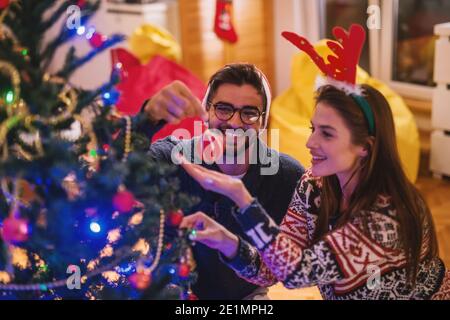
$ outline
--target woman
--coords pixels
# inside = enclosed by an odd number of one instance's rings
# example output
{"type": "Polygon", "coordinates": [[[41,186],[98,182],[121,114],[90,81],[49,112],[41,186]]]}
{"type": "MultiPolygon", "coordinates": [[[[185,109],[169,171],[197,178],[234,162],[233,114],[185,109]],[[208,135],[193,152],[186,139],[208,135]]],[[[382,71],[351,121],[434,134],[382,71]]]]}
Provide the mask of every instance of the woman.
{"type": "Polygon", "coordinates": [[[431,214],[425,202],[417,190],[407,179],[402,169],[396,145],[393,117],[389,105],[381,93],[369,86],[363,85],[364,96],[355,96],[328,84],[319,89],[316,101],[316,108],[312,121],[312,133],[307,143],[313,159],[311,169],[306,172],[297,187],[287,213],[280,227],[276,226],[261,206],[251,196],[239,180],[184,162],[182,167],[205,188],[228,196],[238,207],[236,217],[254,246],[232,234],[206,215],[199,213],[186,217],[181,226],[195,230],[196,241],[219,250],[225,263],[232,267],[238,275],[255,284],[269,286],[280,280],[288,289],[318,285],[324,299],[449,299],[449,275],[438,255],[437,241],[431,214]]]}

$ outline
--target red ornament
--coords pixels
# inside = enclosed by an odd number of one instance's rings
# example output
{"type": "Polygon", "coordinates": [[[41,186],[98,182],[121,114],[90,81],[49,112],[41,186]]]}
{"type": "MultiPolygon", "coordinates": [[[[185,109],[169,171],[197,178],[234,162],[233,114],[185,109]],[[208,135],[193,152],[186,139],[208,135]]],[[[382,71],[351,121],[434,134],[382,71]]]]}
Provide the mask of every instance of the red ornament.
{"type": "Polygon", "coordinates": [[[168,222],[170,225],[174,227],[178,227],[181,223],[183,219],[184,215],[181,209],[176,211],[173,211],[169,213],[168,218],[168,222]]]}
{"type": "Polygon", "coordinates": [[[78,7],[83,8],[84,8],[86,4],[86,0],[78,0],[77,3],[78,7]]]}
{"type": "Polygon", "coordinates": [[[0,9],[4,9],[9,6],[10,2],[10,0],[0,0],[0,9]]]}
{"type": "Polygon", "coordinates": [[[190,268],[187,264],[183,263],[179,265],[178,270],[178,275],[182,278],[187,278],[189,276],[190,272],[190,268]]]}
{"type": "Polygon", "coordinates": [[[113,198],[113,205],[115,209],[121,213],[123,213],[130,212],[133,208],[136,202],[134,196],[131,192],[127,191],[119,191],[113,198]]]}
{"type": "Polygon", "coordinates": [[[108,153],[108,152],[110,148],[109,144],[104,144],[103,147],[104,152],[107,153],[108,153]]]}
{"type": "Polygon", "coordinates": [[[24,242],[28,239],[29,233],[28,222],[26,219],[22,219],[13,217],[8,217],[3,222],[3,226],[1,234],[3,239],[7,242],[12,243],[19,243],[24,242]]]}
{"type": "Polygon", "coordinates": [[[189,300],[193,301],[194,300],[199,300],[199,299],[194,293],[190,292],[188,292],[186,296],[186,299],[189,300]]]}
{"type": "Polygon", "coordinates": [[[97,48],[97,49],[101,47],[107,39],[107,37],[97,32],[95,32],[89,40],[89,42],[93,48],[97,48]]]}
{"type": "Polygon", "coordinates": [[[139,290],[144,290],[148,288],[150,286],[152,278],[150,273],[140,272],[136,272],[128,277],[129,282],[130,282],[133,287],[139,290]]]}

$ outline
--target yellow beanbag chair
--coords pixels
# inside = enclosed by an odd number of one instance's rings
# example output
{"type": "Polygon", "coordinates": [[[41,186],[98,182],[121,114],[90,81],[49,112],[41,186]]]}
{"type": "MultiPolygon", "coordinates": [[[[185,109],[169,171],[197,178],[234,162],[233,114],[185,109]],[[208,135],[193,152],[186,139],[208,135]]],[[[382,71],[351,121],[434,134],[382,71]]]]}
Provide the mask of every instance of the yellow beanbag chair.
{"type": "Polygon", "coordinates": [[[175,38],[167,31],[160,27],[150,24],[144,24],[135,30],[129,38],[129,43],[130,51],[140,60],[141,64],[145,64],[151,60],[155,55],[159,55],[176,62],[181,62],[181,49],[175,38]]]}
{"type": "MultiPolygon", "coordinates": [[[[300,52],[293,58],[291,77],[291,87],[275,99],[272,104],[270,115],[269,129],[280,129],[280,140],[279,151],[291,155],[299,161],[306,167],[310,167],[311,157],[309,151],[305,146],[310,133],[310,123],[314,110],[315,83],[317,76],[321,74],[318,68],[304,52],[300,52]]],[[[418,172],[420,147],[418,130],[413,116],[401,97],[380,81],[370,77],[368,73],[358,67],[357,74],[357,83],[371,85],[382,93],[388,101],[391,107],[395,123],[397,143],[404,170],[410,181],[415,182],[418,172]]],[[[333,54],[326,44],[325,39],[314,46],[317,52],[323,57],[333,54]]]]}

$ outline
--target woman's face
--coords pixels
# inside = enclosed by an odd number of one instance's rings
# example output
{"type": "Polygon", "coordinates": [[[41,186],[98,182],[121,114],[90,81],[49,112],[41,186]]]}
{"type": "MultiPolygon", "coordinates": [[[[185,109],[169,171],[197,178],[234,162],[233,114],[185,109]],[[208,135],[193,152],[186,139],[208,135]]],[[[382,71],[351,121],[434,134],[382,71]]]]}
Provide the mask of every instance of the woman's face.
{"type": "Polygon", "coordinates": [[[312,156],[312,174],[315,176],[328,176],[336,174],[341,182],[349,178],[361,158],[367,155],[367,152],[363,146],[353,145],[351,137],[351,133],[344,121],[337,111],[324,102],[318,102],[311,122],[312,126],[312,132],[308,140],[306,145],[312,156]]]}

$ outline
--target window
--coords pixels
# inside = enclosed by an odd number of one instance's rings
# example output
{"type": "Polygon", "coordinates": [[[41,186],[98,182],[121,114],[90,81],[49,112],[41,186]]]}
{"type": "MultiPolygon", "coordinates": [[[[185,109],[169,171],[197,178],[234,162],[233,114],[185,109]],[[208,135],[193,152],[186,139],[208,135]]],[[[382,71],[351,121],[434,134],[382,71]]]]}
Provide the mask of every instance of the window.
{"type": "MultiPolygon", "coordinates": [[[[336,26],[340,26],[348,30],[351,25],[352,24],[356,23],[366,27],[367,16],[366,12],[369,5],[369,0],[325,0],[322,4],[322,9],[321,34],[322,38],[334,39],[332,33],[332,29],[336,26]]],[[[370,57],[369,52],[370,41],[366,41],[360,60],[360,66],[367,71],[370,72],[370,57]]]]}
{"type": "MultiPolygon", "coordinates": [[[[435,43],[434,28],[436,24],[450,22],[450,0],[287,0],[283,0],[287,3],[291,3],[292,12],[298,8],[298,14],[293,12],[291,20],[284,18],[282,31],[290,29],[302,34],[312,41],[316,41],[322,38],[333,38],[331,31],[334,26],[341,26],[347,28],[353,23],[358,23],[365,27],[368,35],[360,62],[361,66],[373,76],[382,80],[398,93],[405,97],[422,100],[431,100],[433,88],[434,52],[435,43]],[[368,8],[373,5],[380,7],[381,29],[367,30],[367,22],[369,18],[368,8]],[[292,27],[285,27],[289,21],[292,27]]],[[[280,61],[279,65],[285,66],[284,61],[280,61]]]]}
{"type": "Polygon", "coordinates": [[[450,21],[450,0],[399,0],[394,8],[398,13],[396,18],[397,22],[394,31],[396,35],[393,51],[392,70],[392,80],[402,82],[426,86],[434,86],[433,76],[435,43],[436,38],[434,35],[434,25],[450,21]]]}

